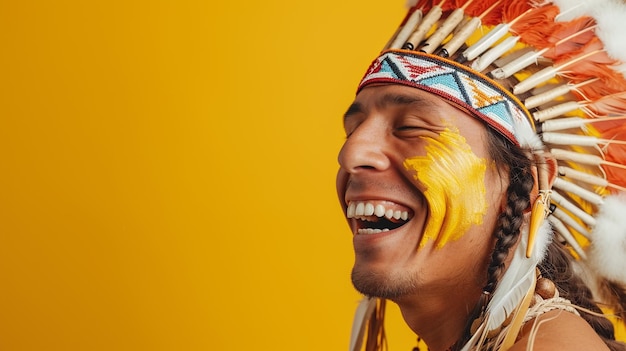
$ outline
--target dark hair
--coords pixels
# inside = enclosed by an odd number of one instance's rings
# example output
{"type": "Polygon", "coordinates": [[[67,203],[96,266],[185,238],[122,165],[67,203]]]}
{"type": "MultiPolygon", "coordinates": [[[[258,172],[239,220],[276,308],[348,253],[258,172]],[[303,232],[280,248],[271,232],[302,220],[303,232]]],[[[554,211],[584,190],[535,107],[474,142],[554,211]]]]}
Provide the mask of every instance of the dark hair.
{"type": "MultiPolygon", "coordinates": [[[[487,272],[487,282],[483,290],[490,293],[494,290],[505,269],[505,261],[512,246],[518,241],[524,212],[530,205],[530,195],[534,182],[531,170],[531,161],[521,148],[512,144],[491,128],[487,128],[488,132],[488,137],[487,141],[490,154],[500,172],[508,169],[509,177],[509,183],[506,193],[506,207],[498,218],[494,232],[495,245],[487,272]]],[[[557,287],[561,296],[569,300],[576,305],[602,315],[601,310],[593,300],[591,291],[574,271],[572,264],[573,258],[558,240],[554,240],[549,246],[545,258],[538,266],[542,276],[553,281],[557,287]]],[[[626,350],[626,345],[615,340],[613,324],[601,315],[592,314],[580,311],[581,315],[602,339],[612,351],[626,350]]]]}

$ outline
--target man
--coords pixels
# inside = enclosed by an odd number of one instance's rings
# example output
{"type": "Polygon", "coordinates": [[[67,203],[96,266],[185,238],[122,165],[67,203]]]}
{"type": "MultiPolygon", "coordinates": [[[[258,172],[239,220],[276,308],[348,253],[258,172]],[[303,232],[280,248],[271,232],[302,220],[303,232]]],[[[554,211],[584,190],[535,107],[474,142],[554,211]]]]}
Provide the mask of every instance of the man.
{"type": "MultiPolygon", "coordinates": [[[[351,279],[356,289],[367,296],[356,316],[351,350],[360,350],[361,336],[368,320],[366,350],[382,348],[382,312],[385,298],[397,303],[407,324],[432,350],[511,349],[624,350],[624,345],[614,341],[612,326],[603,317],[588,288],[574,272],[573,256],[563,249],[562,240],[575,255],[590,258],[575,267],[590,267],[587,280],[594,288],[595,297],[623,316],[624,300],[606,290],[625,292],[626,278],[598,263],[598,256],[619,256],[620,252],[607,253],[604,246],[593,244],[584,252],[572,232],[602,238],[598,243],[626,242],[624,229],[611,238],[602,227],[626,228],[617,216],[605,215],[603,195],[614,195],[610,206],[626,212],[626,200],[618,194],[626,184],[602,169],[585,165],[561,147],[550,150],[539,140],[537,133],[551,146],[560,144],[548,123],[535,120],[539,111],[549,115],[550,109],[532,110],[504,86],[511,83],[518,96],[545,81],[532,75],[519,82],[510,74],[498,81],[491,79],[528,49],[492,65],[499,55],[491,55],[500,44],[488,51],[491,32],[478,39],[469,38],[477,29],[474,19],[497,13],[487,24],[498,25],[507,20],[523,21],[532,16],[534,26],[513,30],[529,48],[543,51],[548,67],[575,59],[582,66],[585,49],[579,45],[559,55],[548,52],[567,31],[555,23],[555,16],[568,10],[551,5],[536,7],[511,1],[456,8],[453,3],[445,7],[425,1],[413,5],[390,44],[392,50],[384,51],[373,63],[359,86],[357,96],[343,118],[347,139],[339,155],[337,191],[353,235],[355,261],[351,279]],[[524,32],[543,30],[543,42],[524,38],[524,32]],[[604,173],[601,185],[580,178],[604,173]],[[548,220],[557,231],[557,240],[551,241],[552,235],[548,220]]],[[[606,71],[607,79],[598,79],[578,72],[566,83],[587,85],[612,95],[626,91],[626,79],[614,71],[606,71]]],[[[598,130],[611,130],[613,139],[626,137],[614,131],[621,120],[614,117],[609,125],[598,125],[598,130]]],[[[626,163],[626,159],[605,151],[605,167],[626,163]]],[[[578,29],[597,25],[591,17],[580,17],[566,23],[586,23],[578,29]]],[[[615,3],[603,10],[625,14],[624,5],[615,3]]],[[[579,103],[582,97],[562,97],[563,93],[551,98],[579,103]]],[[[579,154],[594,155],[594,151],[574,144],[579,154]]],[[[617,111],[599,108],[596,112],[613,116],[617,111]]],[[[595,35],[584,40],[601,42],[595,35]]],[[[613,57],[603,65],[618,63],[613,57]]],[[[523,66],[513,73],[525,73],[523,66]]],[[[571,123],[575,119],[560,116],[571,123]]]]}

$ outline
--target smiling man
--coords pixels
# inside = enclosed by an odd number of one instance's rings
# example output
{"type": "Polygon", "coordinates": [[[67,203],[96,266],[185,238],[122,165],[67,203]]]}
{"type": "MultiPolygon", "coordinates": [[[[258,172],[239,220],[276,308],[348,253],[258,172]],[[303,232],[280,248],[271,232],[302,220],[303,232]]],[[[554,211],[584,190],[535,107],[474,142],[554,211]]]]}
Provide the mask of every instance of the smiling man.
{"type": "MultiPolygon", "coordinates": [[[[337,190],[353,236],[355,259],[351,281],[365,297],[356,314],[350,351],[360,350],[366,333],[365,350],[377,350],[384,346],[382,326],[385,299],[397,303],[407,324],[433,350],[625,350],[624,344],[615,341],[612,325],[602,315],[596,301],[624,318],[626,277],[622,270],[625,247],[614,244],[626,242],[626,222],[614,213],[626,213],[623,178],[611,176],[604,167],[620,168],[626,161],[614,149],[600,153],[581,144],[580,131],[571,128],[584,119],[549,110],[552,104],[579,103],[583,95],[556,93],[534,71],[545,67],[519,63],[527,53],[541,52],[531,60],[554,70],[572,60],[582,66],[589,47],[568,45],[561,54],[548,56],[549,49],[575,39],[570,28],[578,28],[588,41],[603,44],[592,32],[597,20],[583,16],[556,24],[555,15],[568,13],[567,4],[535,6],[518,1],[495,1],[455,8],[455,4],[434,5],[428,0],[413,5],[387,49],[374,61],[359,86],[357,96],[343,117],[346,140],[339,154],[337,190]],[[521,101],[534,86],[542,86],[534,92],[548,94],[537,108],[521,101]],[[533,17],[533,26],[514,28],[515,35],[500,29],[504,21],[523,21],[533,17]],[[547,119],[565,122],[571,135],[554,133],[554,124],[547,119]],[[611,163],[589,165],[585,157],[609,158],[611,163]],[[526,32],[540,33],[545,37],[534,41],[524,38],[526,32]],[[585,249],[579,244],[581,235],[595,239],[585,249]],[[525,44],[501,48],[511,37],[525,44]],[[497,29],[481,28],[478,17],[497,29]]],[[[598,78],[581,70],[555,83],[590,85],[585,100],[595,88],[609,95],[626,91],[626,79],[614,70],[602,70],[606,76],[598,78]]],[[[595,127],[615,139],[624,138],[621,118],[614,118],[595,127]]],[[[626,14],[623,3],[612,2],[596,12],[598,18],[605,12],[626,14]]],[[[600,63],[606,66],[620,63],[613,57],[600,63]]],[[[617,107],[610,114],[626,114],[626,108],[617,107]]],[[[591,117],[608,112],[583,110],[591,117]]]]}
{"type": "MultiPolygon", "coordinates": [[[[348,138],[339,156],[341,166],[338,187],[347,204],[347,215],[353,232],[357,234],[354,239],[356,259],[353,275],[353,281],[358,290],[369,295],[394,298],[413,292],[420,281],[435,280],[457,273],[469,279],[480,279],[464,274],[466,262],[474,261],[478,252],[488,255],[492,245],[484,240],[475,240],[476,234],[484,230],[492,231],[499,207],[487,205],[501,203],[505,187],[500,182],[495,166],[487,166],[486,130],[480,122],[432,94],[400,85],[387,85],[363,89],[345,117],[345,127],[348,138]],[[428,271],[418,271],[426,265],[434,265],[443,268],[430,279],[428,271]],[[486,184],[499,185],[500,191],[486,191],[486,184]],[[454,250],[459,263],[449,261],[449,250],[454,250]],[[436,249],[449,246],[446,251],[436,249]]],[[[483,266],[486,271],[486,259],[483,266]]]]}

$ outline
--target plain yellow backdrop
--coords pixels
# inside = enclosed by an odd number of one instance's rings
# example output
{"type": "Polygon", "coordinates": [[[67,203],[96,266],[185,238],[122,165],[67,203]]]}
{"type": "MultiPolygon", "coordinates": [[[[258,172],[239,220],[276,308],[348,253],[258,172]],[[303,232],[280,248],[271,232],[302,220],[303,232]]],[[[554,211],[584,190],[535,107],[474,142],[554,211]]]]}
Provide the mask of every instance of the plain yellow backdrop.
{"type": "MultiPolygon", "coordinates": [[[[357,82],[403,16],[403,1],[310,1],[91,1],[61,0],[57,1],[1,0],[0,13],[0,350],[347,350],[352,313],[359,298],[348,281],[352,261],[351,236],[340,213],[334,189],[337,152],[342,142],[341,117],[353,97],[357,82]]],[[[392,342],[405,344],[397,349],[410,350],[414,338],[400,326],[392,342]]]]}
{"type": "MultiPolygon", "coordinates": [[[[371,61],[395,29],[404,14],[404,0],[232,1],[68,1],[0,0],[0,350],[346,350],[352,315],[359,297],[349,283],[352,253],[350,236],[337,204],[334,186],[336,154],[342,142],[341,117],[353,97],[355,86],[371,61]]],[[[389,329],[391,350],[411,350],[415,340],[392,307],[389,329]]]]}

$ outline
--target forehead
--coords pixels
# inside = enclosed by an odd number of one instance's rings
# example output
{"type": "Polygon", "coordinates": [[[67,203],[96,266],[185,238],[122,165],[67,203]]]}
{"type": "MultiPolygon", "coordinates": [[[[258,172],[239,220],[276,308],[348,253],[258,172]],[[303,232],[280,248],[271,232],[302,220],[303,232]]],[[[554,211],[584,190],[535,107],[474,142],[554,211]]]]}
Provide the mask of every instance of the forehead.
{"type": "Polygon", "coordinates": [[[401,85],[393,84],[384,85],[370,86],[363,89],[356,95],[355,102],[361,104],[368,106],[374,106],[378,108],[382,108],[395,105],[411,105],[415,108],[433,109],[441,108],[445,108],[447,104],[443,99],[433,94],[413,88],[401,85]]]}
{"type": "Polygon", "coordinates": [[[429,120],[431,122],[436,122],[458,126],[466,124],[479,126],[484,129],[484,124],[464,110],[458,106],[432,93],[418,89],[402,85],[392,84],[385,85],[369,86],[361,90],[357,95],[354,101],[345,114],[346,118],[354,114],[370,114],[376,112],[381,112],[399,109],[408,113],[417,113],[417,117],[429,120]]]}

